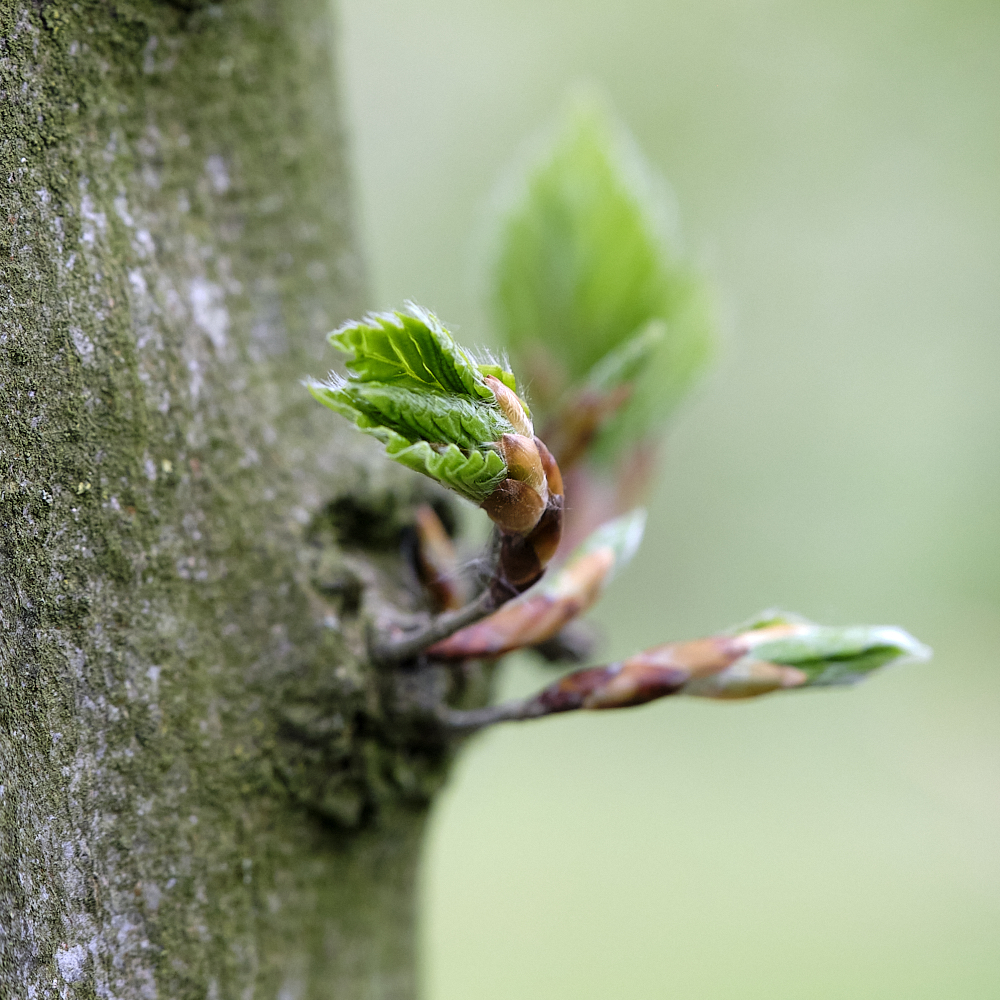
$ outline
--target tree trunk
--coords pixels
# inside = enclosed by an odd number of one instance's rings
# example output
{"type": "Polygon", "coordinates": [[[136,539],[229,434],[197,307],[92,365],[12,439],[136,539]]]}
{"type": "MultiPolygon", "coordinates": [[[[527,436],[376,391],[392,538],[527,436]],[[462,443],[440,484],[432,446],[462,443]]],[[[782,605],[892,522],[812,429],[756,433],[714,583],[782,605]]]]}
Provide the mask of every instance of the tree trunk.
{"type": "Polygon", "coordinates": [[[362,282],[352,232],[326,0],[229,0],[216,6],[134,0],[7,0],[0,8],[0,381],[3,403],[0,476],[0,995],[14,997],[215,998],[410,997],[413,993],[413,878],[424,813],[448,754],[433,731],[394,709],[391,685],[367,662],[365,630],[391,585],[404,600],[408,579],[397,541],[420,486],[310,399],[298,380],[328,368],[323,334],[359,308],[362,282]]]}

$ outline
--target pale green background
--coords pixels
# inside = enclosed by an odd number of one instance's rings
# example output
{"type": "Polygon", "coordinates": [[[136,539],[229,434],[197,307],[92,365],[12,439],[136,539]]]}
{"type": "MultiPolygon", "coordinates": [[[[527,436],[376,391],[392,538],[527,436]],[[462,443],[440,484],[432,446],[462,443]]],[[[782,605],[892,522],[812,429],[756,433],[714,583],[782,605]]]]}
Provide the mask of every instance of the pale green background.
{"type": "MultiPolygon", "coordinates": [[[[667,701],[631,712],[545,721],[488,733],[465,756],[435,815],[423,882],[423,979],[427,1000],[648,999],[1000,998],[1000,389],[1000,6],[983,2],[646,2],[341,0],[342,56],[360,212],[375,304],[393,307],[409,296],[434,309],[472,342],[483,338],[468,266],[483,205],[503,164],[557,113],[568,86],[582,78],[600,83],[676,192],[689,245],[718,285],[725,321],[719,363],[674,426],[643,552],[600,607],[610,656],[728,625],[774,603],[831,623],[900,623],[937,649],[932,664],[896,669],[853,691],[779,696],[740,706],[667,701]]],[[[522,664],[507,677],[507,690],[527,690],[548,676],[522,664]]]]}

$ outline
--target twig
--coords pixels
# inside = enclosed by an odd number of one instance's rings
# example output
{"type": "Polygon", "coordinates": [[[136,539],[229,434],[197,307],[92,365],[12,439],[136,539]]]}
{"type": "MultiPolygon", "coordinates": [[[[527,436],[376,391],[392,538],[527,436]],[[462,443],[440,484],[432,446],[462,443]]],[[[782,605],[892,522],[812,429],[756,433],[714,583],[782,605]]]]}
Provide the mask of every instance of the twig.
{"type": "Polygon", "coordinates": [[[535,698],[504,702],[498,705],[469,710],[452,709],[445,706],[440,707],[437,714],[442,723],[450,730],[471,732],[501,722],[526,720],[540,717],[550,714],[550,710],[539,704],[535,698]]]}
{"type": "Polygon", "coordinates": [[[387,639],[375,646],[372,655],[376,661],[387,664],[411,659],[428,647],[491,614],[498,606],[497,598],[491,587],[487,587],[475,599],[459,609],[436,616],[425,626],[396,639],[387,639]]]}
{"type": "MultiPolygon", "coordinates": [[[[426,626],[402,638],[385,640],[373,646],[372,659],[386,664],[411,659],[428,648],[486,617],[525,591],[541,578],[559,543],[563,516],[563,498],[561,493],[551,493],[541,514],[526,535],[506,531],[499,526],[499,541],[496,564],[487,586],[475,599],[460,609],[437,616],[426,626]]],[[[552,471],[552,479],[561,488],[558,470],[542,442],[536,441],[537,452],[544,453],[552,471]]]]}
{"type": "Polygon", "coordinates": [[[610,665],[587,668],[571,672],[530,697],[476,710],[459,710],[441,706],[436,713],[443,725],[458,732],[468,732],[501,722],[532,719],[567,711],[619,709],[639,705],[667,696],[682,695],[726,700],[754,697],[781,690],[854,683],[885,663],[927,658],[929,651],[901,629],[890,627],[831,628],[771,613],[758,619],[743,631],[659,646],[610,665]]]}
{"type": "Polygon", "coordinates": [[[557,570],[537,587],[522,594],[487,618],[428,648],[428,657],[439,660],[494,659],[521,648],[532,647],[547,659],[580,662],[589,657],[594,638],[584,626],[573,621],[595,602],[606,582],[632,555],[642,534],[646,512],[637,510],[603,525],[557,570]]]}

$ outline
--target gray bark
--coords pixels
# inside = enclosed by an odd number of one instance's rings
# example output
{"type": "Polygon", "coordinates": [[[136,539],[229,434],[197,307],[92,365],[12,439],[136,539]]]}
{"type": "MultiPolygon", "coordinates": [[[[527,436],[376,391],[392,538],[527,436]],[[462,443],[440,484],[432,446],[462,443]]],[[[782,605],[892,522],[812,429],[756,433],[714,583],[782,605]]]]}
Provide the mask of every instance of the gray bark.
{"type": "Polygon", "coordinates": [[[13,997],[214,998],[409,997],[413,990],[413,875],[426,803],[440,781],[448,750],[432,729],[397,707],[393,686],[368,662],[364,631],[394,586],[404,601],[409,580],[396,543],[420,487],[308,398],[298,381],[329,366],[323,334],[359,309],[362,284],[352,233],[326,0],[237,0],[208,6],[141,0],[8,0],[0,8],[0,596],[0,995],[13,997]]]}

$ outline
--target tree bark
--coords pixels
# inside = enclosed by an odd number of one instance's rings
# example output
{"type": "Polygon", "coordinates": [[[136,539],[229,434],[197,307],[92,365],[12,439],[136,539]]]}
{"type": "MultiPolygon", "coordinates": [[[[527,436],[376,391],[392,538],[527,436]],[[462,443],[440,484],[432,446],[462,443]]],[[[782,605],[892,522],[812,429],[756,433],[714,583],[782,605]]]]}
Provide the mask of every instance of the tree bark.
{"type": "Polygon", "coordinates": [[[423,488],[311,400],[298,381],[329,366],[322,335],[360,308],[363,282],[352,234],[342,128],[333,78],[327,0],[235,0],[209,5],[130,0],[9,0],[0,7],[0,397],[0,994],[16,998],[409,998],[413,993],[413,881],[423,816],[447,760],[447,747],[413,715],[397,710],[392,686],[368,660],[365,628],[388,598],[410,599],[398,538],[423,488]]]}

